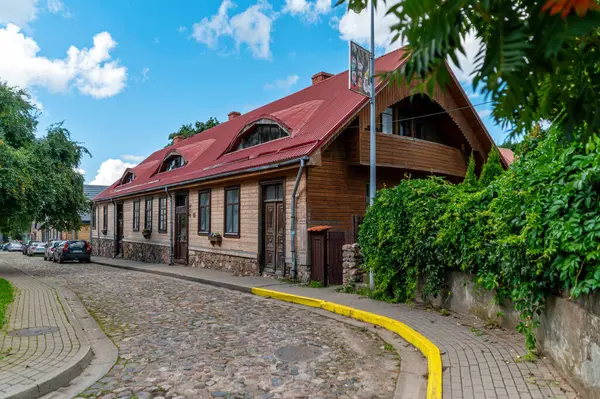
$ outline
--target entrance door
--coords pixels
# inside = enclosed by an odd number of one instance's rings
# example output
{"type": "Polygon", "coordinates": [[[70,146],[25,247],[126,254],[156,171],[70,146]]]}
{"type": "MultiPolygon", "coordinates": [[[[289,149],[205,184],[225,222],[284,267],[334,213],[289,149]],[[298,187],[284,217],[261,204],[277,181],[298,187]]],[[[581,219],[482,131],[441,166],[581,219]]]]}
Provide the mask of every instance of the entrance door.
{"type": "Polygon", "coordinates": [[[174,260],[179,263],[187,264],[188,259],[188,217],[187,194],[177,194],[175,198],[175,237],[174,260]]]}
{"type": "Polygon", "coordinates": [[[123,257],[123,238],[124,234],[123,211],[123,204],[121,203],[116,205],[117,218],[116,235],[116,255],[123,257]]]}
{"type": "Polygon", "coordinates": [[[263,240],[264,250],[264,264],[263,271],[267,273],[285,275],[285,254],[284,250],[285,232],[285,217],[283,197],[283,183],[265,185],[263,188],[263,204],[264,226],[263,230],[264,234],[263,240]]]}

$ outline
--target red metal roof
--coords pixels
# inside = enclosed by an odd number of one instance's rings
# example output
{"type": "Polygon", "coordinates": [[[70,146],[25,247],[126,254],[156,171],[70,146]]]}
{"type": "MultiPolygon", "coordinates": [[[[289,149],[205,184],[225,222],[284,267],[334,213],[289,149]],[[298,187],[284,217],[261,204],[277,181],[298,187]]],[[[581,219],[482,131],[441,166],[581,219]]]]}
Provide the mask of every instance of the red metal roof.
{"type": "Polygon", "coordinates": [[[511,149],[503,148],[500,147],[498,148],[501,155],[505,160],[508,166],[510,166],[514,161],[514,153],[511,149]]]}
{"type": "MultiPolygon", "coordinates": [[[[97,196],[95,200],[107,199],[136,193],[197,180],[207,179],[228,173],[239,172],[271,164],[277,164],[309,155],[317,149],[361,108],[367,103],[368,99],[348,89],[348,72],[346,71],[271,103],[256,109],[171,146],[158,150],[134,168],[135,178],[131,183],[119,185],[120,179],[97,196]],[[263,117],[271,118],[283,124],[290,132],[290,136],[244,149],[227,153],[228,147],[246,125],[263,117]],[[167,155],[173,151],[178,152],[186,159],[186,166],[168,172],[156,173],[161,163],[167,155]]],[[[403,50],[399,49],[376,59],[376,72],[392,71],[400,66],[403,50]]]]}

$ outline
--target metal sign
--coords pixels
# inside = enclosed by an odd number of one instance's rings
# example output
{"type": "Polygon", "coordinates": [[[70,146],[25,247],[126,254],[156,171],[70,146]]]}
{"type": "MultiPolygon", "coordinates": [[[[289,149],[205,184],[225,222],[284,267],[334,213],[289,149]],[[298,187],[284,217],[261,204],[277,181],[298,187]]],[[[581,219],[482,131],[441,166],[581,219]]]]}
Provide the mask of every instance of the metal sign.
{"type": "Polygon", "coordinates": [[[349,43],[349,89],[366,97],[371,97],[370,63],[370,59],[371,53],[361,46],[351,41],[349,43]]]}

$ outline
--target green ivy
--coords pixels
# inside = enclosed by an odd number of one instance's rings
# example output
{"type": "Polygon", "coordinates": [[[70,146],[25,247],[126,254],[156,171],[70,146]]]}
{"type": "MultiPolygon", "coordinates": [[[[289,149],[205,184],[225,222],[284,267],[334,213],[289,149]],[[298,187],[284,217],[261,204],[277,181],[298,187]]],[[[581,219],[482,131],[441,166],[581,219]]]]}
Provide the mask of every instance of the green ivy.
{"type": "Polygon", "coordinates": [[[511,300],[522,319],[517,329],[526,336],[527,349],[533,353],[536,344],[534,331],[544,310],[546,297],[568,290],[572,298],[591,293],[600,286],[600,138],[594,137],[585,145],[580,142],[562,142],[559,130],[553,128],[542,134],[537,128],[519,146],[515,163],[505,173],[501,167],[498,151],[492,151],[476,185],[471,177],[461,184],[453,185],[440,178],[405,179],[398,186],[381,190],[367,213],[359,235],[366,267],[374,270],[376,286],[373,296],[389,301],[404,302],[414,299],[418,281],[422,281],[422,296],[437,296],[444,283],[445,273],[449,270],[458,270],[474,274],[479,285],[488,290],[495,290],[497,301],[511,300]]]}

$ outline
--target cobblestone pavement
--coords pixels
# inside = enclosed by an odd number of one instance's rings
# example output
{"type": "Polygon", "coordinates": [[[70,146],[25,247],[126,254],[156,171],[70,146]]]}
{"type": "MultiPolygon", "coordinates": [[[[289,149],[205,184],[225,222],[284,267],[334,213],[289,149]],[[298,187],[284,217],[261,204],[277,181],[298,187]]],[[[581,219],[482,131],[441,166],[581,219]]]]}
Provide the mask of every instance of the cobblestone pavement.
{"type": "Polygon", "coordinates": [[[398,355],[387,350],[382,340],[369,331],[320,316],[303,309],[236,292],[168,278],[96,265],[76,264],[59,264],[13,255],[15,266],[42,279],[65,285],[79,295],[85,306],[119,348],[120,359],[109,374],[80,396],[84,397],[121,398],[211,398],[392,398],[399,369],[398,355]]]}
{"type": "Polygon", "coordinates": [[[6,397],[29,390],[37,391],[39,384],[46,382],[51,375],[78,362],[84,354],[79,353],[80,350],[89,350],[88,344],[82,345],[64,311],[55,290],[37,280],[7,265],[0,260],[0,277],[8,279],[16,289],[15,300],[10,306],[7,312],[7,323],[0,337],[0,397],[6,397]],[[32,333],[44,329],[52,333],[24,336],[12,335],[23,329],[32,333]]]}

